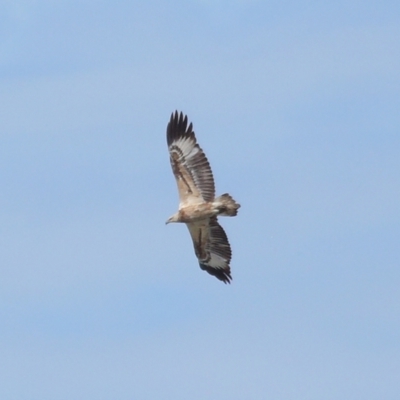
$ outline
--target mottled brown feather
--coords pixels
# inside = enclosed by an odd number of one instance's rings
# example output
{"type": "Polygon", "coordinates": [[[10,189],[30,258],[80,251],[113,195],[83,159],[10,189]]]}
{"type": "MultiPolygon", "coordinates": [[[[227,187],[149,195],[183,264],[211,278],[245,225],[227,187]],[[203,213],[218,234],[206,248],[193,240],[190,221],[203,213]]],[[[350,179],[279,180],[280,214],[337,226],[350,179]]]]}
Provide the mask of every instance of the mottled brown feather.
{"type": "Polygon", "coordinates": [[[169,150],[171,166],[177,182],[181,206],[202,202],[212,201],[215,196],[215,185],[210,165],[204,153],[198,144],[194,133],[192,124],[188,124],[187,116],[183,116],[182,111],[179,115],[177,111],[171,115],[167,128],[167,142],[169,150]]]}
{"type": "Polygon", "coordinates": [[[220,280],[226,283],[230,283],[231,279],[230,262],[232,254],[230,245],[226,234],[215,216],[198,222],[186,224],[192,237],[194,249],[199,262],[200,268],[206,271],[220,280]]]}

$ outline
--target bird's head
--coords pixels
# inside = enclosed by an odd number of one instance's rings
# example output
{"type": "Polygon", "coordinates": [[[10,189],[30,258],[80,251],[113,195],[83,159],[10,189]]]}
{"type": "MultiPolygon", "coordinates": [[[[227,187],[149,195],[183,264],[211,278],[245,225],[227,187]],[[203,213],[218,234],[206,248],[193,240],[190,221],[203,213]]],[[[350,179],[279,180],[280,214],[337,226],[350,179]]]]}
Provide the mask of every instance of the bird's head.
{"type": "Polygon", "coordinates": [[[166,221],[166,225],[167,224],[175,222],[179,222],[179,214],[177,213],[173,215],[166,221]]]}

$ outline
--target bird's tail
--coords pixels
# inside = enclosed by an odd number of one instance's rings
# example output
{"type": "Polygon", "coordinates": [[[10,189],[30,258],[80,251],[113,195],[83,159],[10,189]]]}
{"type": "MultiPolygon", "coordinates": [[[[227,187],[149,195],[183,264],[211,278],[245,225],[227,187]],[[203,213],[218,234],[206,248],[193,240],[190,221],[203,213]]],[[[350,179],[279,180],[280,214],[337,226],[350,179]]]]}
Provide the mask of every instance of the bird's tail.
{"type": "Polygon", "coordinates": [[[229,194],[226,193],[216,198],[215,197],[214,203],[219,212],[218,211],[218,215],[225,216],[236,216],[240,207],[240,203],[239,205],[229,194]]]}

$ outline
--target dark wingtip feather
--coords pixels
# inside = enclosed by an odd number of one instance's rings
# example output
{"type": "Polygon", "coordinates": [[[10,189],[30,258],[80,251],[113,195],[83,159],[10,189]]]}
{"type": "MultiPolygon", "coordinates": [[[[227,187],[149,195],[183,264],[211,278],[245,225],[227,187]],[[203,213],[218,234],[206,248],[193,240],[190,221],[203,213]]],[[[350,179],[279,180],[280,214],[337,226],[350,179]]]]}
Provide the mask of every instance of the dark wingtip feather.
{"type": "Polygon", "coordinates": [[[222,281],[226,284],[227,283],[231,284],[232,277],[230,272],[230,268],[223,270],[225,269],[218,269],[207,266],[209,265],[199,263],[201,269],[207,272],[211,275],[222,281]]]}
{"type": "Polygon", "coordinates": [[[172,142],[180,138],[181,137],[191,135],[193,131],[192,123],[191,122],[188,127],[188,120],[187,115],[184,115],[181,111],[179,114],[177,110],[171,114],[170,120],[167,126],[167,143],[169,147],[172,142]]]}

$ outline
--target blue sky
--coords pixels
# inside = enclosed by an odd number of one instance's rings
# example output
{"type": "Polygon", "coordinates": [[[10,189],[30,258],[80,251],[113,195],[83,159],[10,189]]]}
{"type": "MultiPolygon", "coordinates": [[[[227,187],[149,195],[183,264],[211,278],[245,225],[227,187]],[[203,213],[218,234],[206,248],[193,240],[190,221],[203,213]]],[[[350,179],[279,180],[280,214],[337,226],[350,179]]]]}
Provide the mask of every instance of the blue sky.
{"type": "Polygon", "coordinates": [[[400,207],[400,3],[393,1],[339,1],[333,2],[263,1],[64,1],[3,1],[0,5],[0,248],[0,397],[6,399],[246,399],[398,399],[400,395],[400,207]],[[177,109],[187,113],[213,168],[218,193],[229,192],[243,205],[237,218],[221,219],[233,247],[232,285],[225,285],[199,269],[186,227],[163,223],[177,209],[178,197],[167,154],[165,129],[171,112],[177,109]]]}

